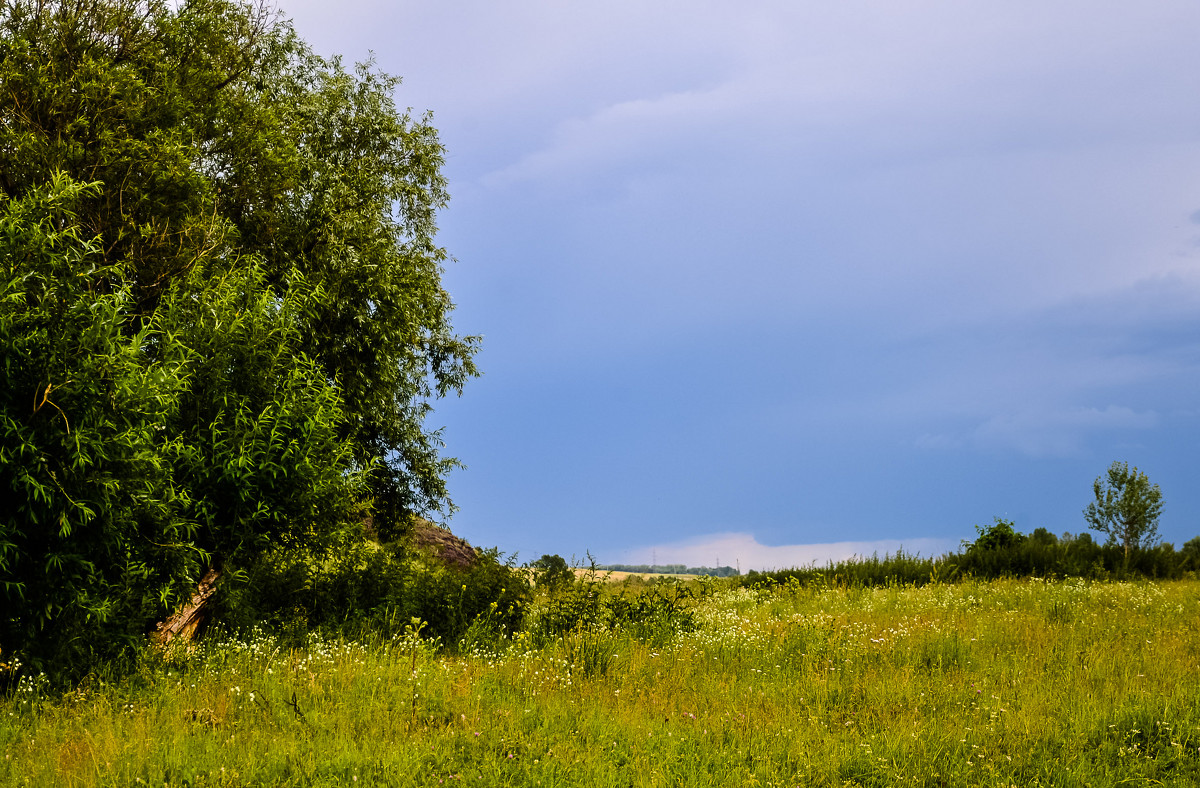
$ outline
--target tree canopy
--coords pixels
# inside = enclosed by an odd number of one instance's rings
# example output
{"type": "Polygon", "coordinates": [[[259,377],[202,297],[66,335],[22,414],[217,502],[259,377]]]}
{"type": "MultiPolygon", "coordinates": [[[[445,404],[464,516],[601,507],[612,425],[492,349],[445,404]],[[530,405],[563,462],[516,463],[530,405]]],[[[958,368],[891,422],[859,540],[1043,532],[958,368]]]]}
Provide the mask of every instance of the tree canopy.
{"type": "Polygon", "coordinates": [[[0,0],[0,351],[0,595],[7,613],[0,625],[0,650],[61,660],[139,635],[212,565],[244,560],[272,544],[325,542],[370,511],[383,535],[402,527],[409,513],[449,512],[446,475],[456,461],[441,455],[440,434],[424,425],[433,398],[458,392],[473,373],[477,338],[455,335],[441,275],[447,253],[434,242],[436,212],[447,203],[442,147],[429,116],[413,117],[392,102],[398,80],[365,63],[352,69],[314,54],[286,22],[265,8],[224,0],[196,0],[175,6],[156,0],[0,0]]]}
{"type": "Polygon", "coordinates": [[[996,516],[993,524],[986,526],[975,525],[978,537],[974,542],[969,544],[968,550],[983,551],[990,551],[1006,549],[1018,546],[1026,539],[1025,535],[1016,530],[1014,523],[996,516]]]}
{"type": "Polygon", "coordinates": [[[1132,549],[1148,547],[1157,540],[1157,522],[1163,507],[1161,488],[1156,484],[1151,484],[1146,474],[1139,472],[1136,467],[1130,470],[1126,462],[1113,462],[1106,475],[1097,478],[1094,483],[1095,500],[1084,509],[1084,516],[1091,528],[1108,535],[1110,541],[1122,545],[1127,559],[1132,549]]]}

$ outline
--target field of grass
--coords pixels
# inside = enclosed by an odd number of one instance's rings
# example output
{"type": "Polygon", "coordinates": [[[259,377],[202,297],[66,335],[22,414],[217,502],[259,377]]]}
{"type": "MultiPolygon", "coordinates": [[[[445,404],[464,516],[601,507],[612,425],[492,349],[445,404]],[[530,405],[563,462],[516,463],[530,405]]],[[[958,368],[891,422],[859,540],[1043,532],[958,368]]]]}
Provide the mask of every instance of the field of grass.
{"type": "Polygon", "coordinates": [[[312,642],[305,648],[289,650],[267,635],[208,642],[170,660],[147,655],[135,675],[108,682],[97,679],[67,694],[50,696],[28,679],[0,704],[0,785],[131,786],[345,785],[698,786],[1028,786],[1199,785],[1200,768],[1200,581],[1104,583],[1008,580],[869,589],[785,585],[765,591],[706,582],[676,635],[579,628],[559,638],[538,638],[532,630],[453,651],[423,641],[414,633],[380,642],[312,642]]]}

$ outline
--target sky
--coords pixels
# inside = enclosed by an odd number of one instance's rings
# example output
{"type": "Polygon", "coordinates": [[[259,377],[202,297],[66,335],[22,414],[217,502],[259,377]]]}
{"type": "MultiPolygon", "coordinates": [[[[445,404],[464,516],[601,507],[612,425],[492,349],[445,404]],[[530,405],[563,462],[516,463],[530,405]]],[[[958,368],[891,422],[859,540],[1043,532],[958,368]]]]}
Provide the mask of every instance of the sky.
{"type": "Polygon", "coordinates": [[[526,562],[548,553],[606,563],[683,563],[763,569],[896,551],[940,555],[1001,516],[1023,531],[1082,532],[1093,481],[1115,460],[1135,465],[1163,488],[1162,538],[1178,546],[1200,531],[1200,61],[1200,6],[1193,2],[809,2],[462,0],[280,0],[280,10],[320,54],[365,59],[402,78],[396,104],[431,114],[445,147],[451,202],[439,218],[439,241],[454,258],[444,273],[459,333],[482,335],[481,370],[460,398],[438,401],[428,423],[466,467],[450,476],[454,532],[526,562]]]}

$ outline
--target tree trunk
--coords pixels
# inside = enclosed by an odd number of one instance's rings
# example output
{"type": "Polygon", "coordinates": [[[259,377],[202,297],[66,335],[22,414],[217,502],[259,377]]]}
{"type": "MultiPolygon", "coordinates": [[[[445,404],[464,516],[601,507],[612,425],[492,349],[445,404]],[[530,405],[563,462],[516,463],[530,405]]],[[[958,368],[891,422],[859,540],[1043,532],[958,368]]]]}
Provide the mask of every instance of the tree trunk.
{"type": "Polygon", "coordinates": [[[182,638],[186,642],[192,641],[198,628],[206,619],[208,615],[207,605],[214,593],[216,584],[221,574],[214,568],[209,568],[199,582],[196,592],[188,603],[182,606],[165,621],[159,624],[152,636],[153,643],[163,648],[178,638],[182,638]]]}

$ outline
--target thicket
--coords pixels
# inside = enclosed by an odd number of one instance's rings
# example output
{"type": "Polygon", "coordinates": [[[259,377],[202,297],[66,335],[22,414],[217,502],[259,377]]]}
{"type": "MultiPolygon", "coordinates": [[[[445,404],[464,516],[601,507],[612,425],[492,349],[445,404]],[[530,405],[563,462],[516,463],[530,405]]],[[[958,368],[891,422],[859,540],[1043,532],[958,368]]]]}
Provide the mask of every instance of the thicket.
{"type": "Polygon", "coordinates": [[[607,581],[597,566],[591,566],[572,582],[550,587],[536,598],[525,628],[535,645],[542,646],[554,640],[572,635],[623,632],[638,640],[662,644],[681,632],[690,631],[694,625],[695,600],[707,594],[711,587],[703,583],[688,583],[666,578],[648,583],[614,583],[607,581]]]}
{"type": "Polygon", "coordinates": [[[281,548],[267,552],[224,586],[211,610],[212,630],[245,638],[256,632],[267,633],[285,647],[301,648],[313,638],[371,642],[396,638],[417,630],[425,641],[451,652],[504,650],[514,639],[523,637],[537,647],[564,640],[580,648],[619,633],[640,641],[663,644],[694,627],[695,602],[712,591],[712,583],[668,579],[615,583],[594,565],[575,573],[558,556],[546,556],[522,568],[495,549],[477,549],[474,564],[465,567],[443,561],[432,551],[417,548],[405,541],[384,544],[358,539],[323,552],[281,548]]]}
{"type": "Polygon", "coordinates": [[[440,455],[441,435],[424,424],[433,398],[456,392],[474,372],[475,339],[454,334],[440,269],[448,254],[434,242],[436,213],[447,201],[442,147],[428,117],[411,117],[393,104],[398,80],[366,63],[352,69],[317,56],[267,4],[222,0],[5,0],[0,7],[0,517],[0,654],[73,676],[142,643],[148,630],[192,594],[199,579],[213,569],[228,577],[277,561],[286,575],[291,553],[316,557],[361,535],[368,515],[383,540],[393,540],[413,513],[451,511],[444,478],[455,460],[440,455]]]}
{"type": "Polygon", "coordinates": [[[214,604],[214,621],[223,629],[244,632],[257,628],[279,634],[288,645],[300,645],[312,635],[358,639],[395,636],[419,620],[423,637],[453,648],[465,637],[494,639],[520,630],[532,592],[522,573],[495,549],[476,551],[476,561],[468,568],[444,563],[431,554],[400,542],[382,545],[365,539],[342,545],[339,550],[317,553],[301,549],[279,549],[263,554],[239,582],[229,583],[214,604]]]}

